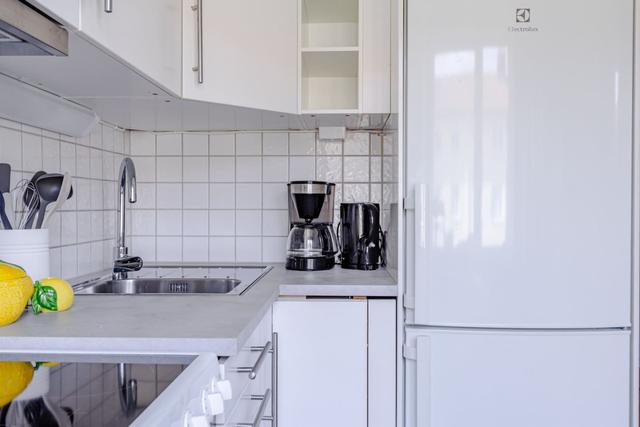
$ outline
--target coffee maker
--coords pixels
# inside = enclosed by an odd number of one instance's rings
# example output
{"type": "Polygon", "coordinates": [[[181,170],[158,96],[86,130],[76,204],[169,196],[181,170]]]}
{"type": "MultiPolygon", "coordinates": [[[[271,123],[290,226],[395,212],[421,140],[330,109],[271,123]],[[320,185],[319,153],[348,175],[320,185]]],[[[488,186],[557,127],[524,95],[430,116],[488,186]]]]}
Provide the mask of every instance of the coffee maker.
{"type": "Polygon", "coordinates": [[[380,209],[378,203],[342,203],[340,207],[340,221],[338,228],[342,269],[376,270],[380,265],[385,266],[385,237],[380,224],[380,209]]]}
{"type": "Polygon", "coordinates": [[[286,268],[292,270],[314,271],[331,269],[335,264],[335,257],[337,253],[337,240],[333,226],[333,216],[335,189],[335,184],[319,181],[293,181],[288,184],[288,197],[290,229],[287,244],[287,251],[286,268]]]}

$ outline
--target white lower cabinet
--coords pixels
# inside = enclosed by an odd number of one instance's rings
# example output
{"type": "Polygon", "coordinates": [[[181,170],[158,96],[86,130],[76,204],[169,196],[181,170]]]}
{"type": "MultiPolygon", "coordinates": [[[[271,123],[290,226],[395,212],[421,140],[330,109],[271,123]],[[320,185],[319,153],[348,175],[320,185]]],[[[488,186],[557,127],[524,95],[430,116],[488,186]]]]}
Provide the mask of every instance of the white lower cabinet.
{"type": "Polygon", "coordinates": [[[278,333],[278,427],[336,427],[395,426],[395,300],[308,299],[304,300],[281,300],[274,303],[273,312],[274,332],[278,333]]]}

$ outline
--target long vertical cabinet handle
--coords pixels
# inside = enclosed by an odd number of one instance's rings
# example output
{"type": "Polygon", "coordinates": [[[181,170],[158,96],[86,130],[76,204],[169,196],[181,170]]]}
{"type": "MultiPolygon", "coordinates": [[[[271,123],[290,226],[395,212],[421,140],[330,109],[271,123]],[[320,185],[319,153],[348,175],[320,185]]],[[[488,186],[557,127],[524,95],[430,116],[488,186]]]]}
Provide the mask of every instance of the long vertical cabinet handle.
{"type": "Polygon", "coordinates": [[[104,12],[107,13],[112,13],[113,9],[113,0],[104,0],[104,12]]]}
{"type": "Polygon", "coordinates": [[[203,13],[202,9],[203,5],[203,0],[197,0],[197,4],[191,7],[196,13],[197,23],[197,65],[192,68],[193,71],[198,73],[198,83],[201,84],[204,82],[203,63],[203,13]]]}
{"type": "Polygon", "coordinates": [[[278,427],[278,333],[273,331],[272,336],[272,395],[271,399],[272,411],[272,427],[278,427]]]}
{"type": "MultiPolygon", "coordinates": [[[[427,255],[427,205],[428,193],[426,183],[416,184],[415,191],[414,228],[414,257],[413,261],[414,267],[414,288],[415,306],[418,306],[417,301],[423,299],[424,295],[419,294],[426,292],[426,269],[425,262],[427,255]]],[[[424,304],[421,304],[421,310],[424,310],[424,304]]],[[[419,314],[416,310],[416,316],[419,314]]]]}

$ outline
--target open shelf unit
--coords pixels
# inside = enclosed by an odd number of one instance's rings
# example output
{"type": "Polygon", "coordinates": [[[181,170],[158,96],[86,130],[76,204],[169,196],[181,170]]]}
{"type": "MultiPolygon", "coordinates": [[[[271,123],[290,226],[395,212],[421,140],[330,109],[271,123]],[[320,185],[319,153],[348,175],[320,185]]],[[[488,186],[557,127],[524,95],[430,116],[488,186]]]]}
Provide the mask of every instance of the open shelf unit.
{"type": "Polygon", "coordinates": [[[358,112],[360,105],[360,80],[361,70],[360,21],[361,9],[360,0],[300,0],[300,104],[301,113],[324,112],[358,112]]]}

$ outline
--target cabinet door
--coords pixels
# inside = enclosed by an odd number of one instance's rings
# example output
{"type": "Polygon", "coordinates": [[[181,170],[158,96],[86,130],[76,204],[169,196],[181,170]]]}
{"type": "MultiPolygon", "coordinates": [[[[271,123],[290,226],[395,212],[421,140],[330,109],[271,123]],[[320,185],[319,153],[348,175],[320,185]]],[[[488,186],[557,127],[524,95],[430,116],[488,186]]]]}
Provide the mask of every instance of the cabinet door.
{"type": "Polygon", "coordinates": [[[408,359],[406,375],[407,393],[406,426],[411,427],[456,427],[479,426],[504,427],[564,427],[569,426],[592,427],[629,427],[630,392],[629,387],[630,365],[629,361],[630,341],[629,331],[600,331],[530,332],[443,330],[418,330],[408,332],[408,359]]]}
{"type": "Polygon", "coordinates": [[[396,417],[396,400],[389,396],[396,396],[396,299],[374,299],[368,301],[368,427],[390,427],[395,425],[396,417]]]}
{"type": "Polygon", "coordinates": [[[297,113],[297,0],[202,0],[202,6],[203,82],[199,84],[197,72],[192,70],[198,63],[198,10],[191,10],[197,0],[183,0],[183,62],[184,66],[183,81],[183,97],[191,99],[254,108],[291,113],[297,113]]]}
{"type": "Polygon", "coordinates": [[[275,303],[273,313],[274,331],[278,333],[279,346],[278,369],[278,414],[280,427],[342,427],[363,427],[367,425],[367,301],[303,300],[299,301],[279,301],[275,303]]]}
{"type": "Polygon", "coordinates": [[[362,113],[389,113],[391,106],[391,0],[365,0],[361,1],[363,21],[362,38],[362,100],[361,107],[362,113]]]}
{"type": "Polygon", "coordinates": [[[92,40],[135,68],[150,79],[177,95],[181,94],[181,0],[113,0],[112,12],[108,13],[104,10],[105,0],[81,0],[81,31],[92,40]]]}

